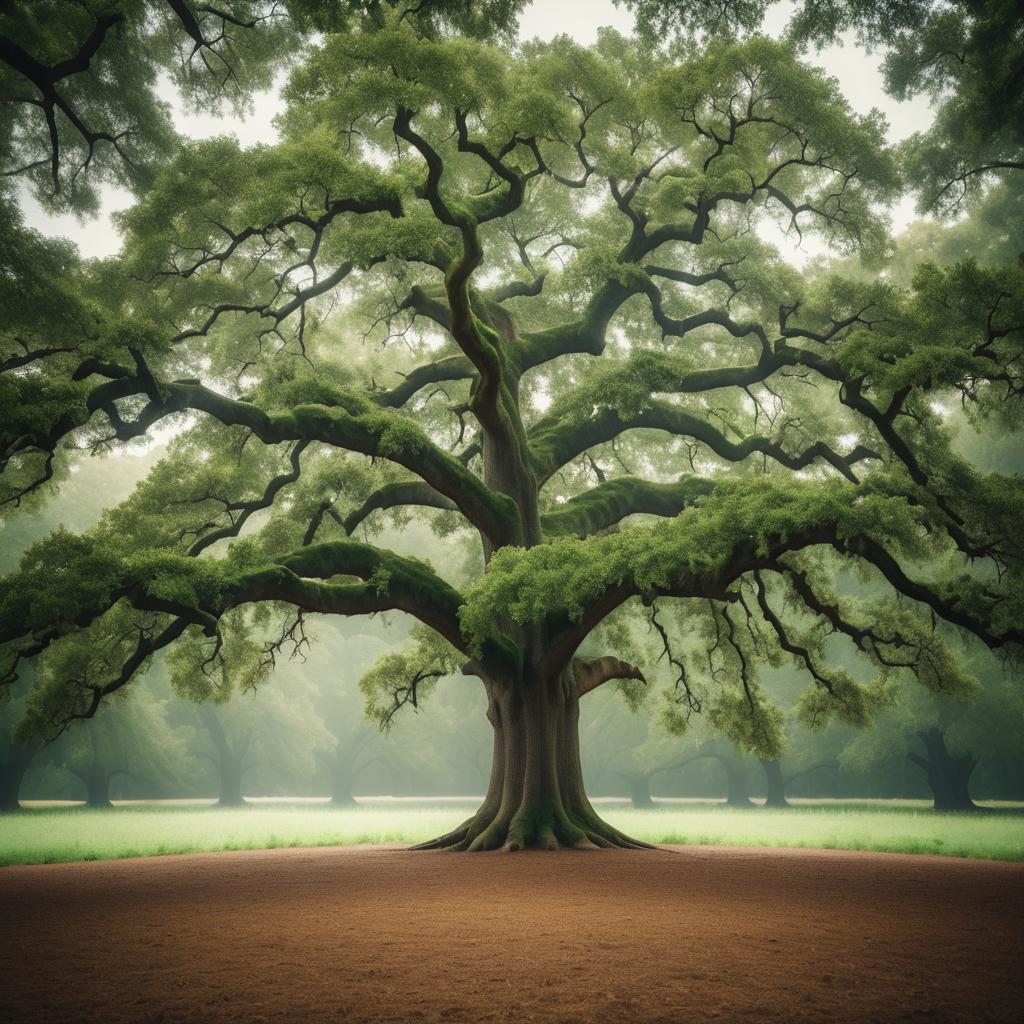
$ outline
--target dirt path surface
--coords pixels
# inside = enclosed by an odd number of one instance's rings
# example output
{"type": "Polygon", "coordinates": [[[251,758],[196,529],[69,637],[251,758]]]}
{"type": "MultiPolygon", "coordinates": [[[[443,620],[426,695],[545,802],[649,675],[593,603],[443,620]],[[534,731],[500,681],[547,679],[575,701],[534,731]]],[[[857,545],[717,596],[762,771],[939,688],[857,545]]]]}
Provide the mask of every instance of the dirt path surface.
{"type": "Polygon", "coordinates": [[[896,855],[692,847],[659,854],[620,851],[458,855],[363,847],[211,854],[0,870],[0,1018],[7,1022],[308,1022],[557,1021],[561,1022],[814,1021],[1011,1021],[1024,1011],[1024,865],[896,855]]]}

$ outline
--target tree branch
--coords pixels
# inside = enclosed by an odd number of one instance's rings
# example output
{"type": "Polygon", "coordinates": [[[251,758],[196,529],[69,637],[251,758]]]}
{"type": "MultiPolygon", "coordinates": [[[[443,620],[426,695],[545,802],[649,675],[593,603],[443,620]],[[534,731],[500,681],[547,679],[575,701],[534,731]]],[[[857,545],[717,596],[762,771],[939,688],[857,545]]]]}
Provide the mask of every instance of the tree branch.
{"type": "Polygon", "coordinates": [[[637,477],[619,477],[602,483],[574,497],[555,510],[541,516],[542,529],[549,536],[569,534],[585,537],[606,529],[629,515],[643,513],[669,517],[677,515],[682,509],[691,506],[713,490],[713,481],[693,476],[685,476],[676,483],[666,484],[652,483],[637,477]]]}
{"type": "Polygon", "coordinates": [[[573,670],[579,696],[582,696],[606,682],[613,679],[636,679],[646,684],[646,679],[638,667],[610,655],[597,658],[588,658],[578,657],[573,660],[573,670]]]}

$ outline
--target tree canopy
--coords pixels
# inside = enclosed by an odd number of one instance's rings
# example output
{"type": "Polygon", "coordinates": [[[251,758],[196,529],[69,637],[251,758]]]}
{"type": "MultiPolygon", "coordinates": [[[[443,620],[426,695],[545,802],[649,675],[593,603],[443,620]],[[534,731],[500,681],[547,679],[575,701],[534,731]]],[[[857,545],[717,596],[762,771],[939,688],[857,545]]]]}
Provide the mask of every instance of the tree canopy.
{"type": "Polygon", "coordinates": [[[507,48],[376,3],[369,18],[319,23],[320,35],[288,50],[293,23],[264,13],[267,45],[290,66],[278,142],[242,149],[235,139],[173,140],[151,154],[149,187],[120,220],[127,241],[119,258],[83,264],[71,248],[9,221],[0,370],[4,506],[29,507],[76,450],[107,451],[163,430],[173,433],[167,455],[128,498],[85,533],[57,532],[33,546],[3,583],[0,634],[8,683],[24,658],[41,660],[22,732],[49,735],[93,713],[165,647],[178,689],[200,698],[263,679],[280,655],[304,643],[310,615],[404,612],[418,620],[411,648],[363,681],[371,711],[382,721],[457,668],[484,681],[496,740],[491,785],[481,812],[440,844],[473,848],[630,843],[599,820],[583,794],[576,733],[577,699],[608,679],[643,680],[643,666],[629,662],[629,617],[647,617],[676,667],[677,725],[702,710],[725,735],[770,760],[781,751],[781,716],[759,687],[757,665],[792,658],[808,673],[802,719],[865,724],[903,674],[938,692],[971,692],[949,639],[955,627],[1008,654],[1024,644],[1020,537],[1024,498],[1020,475],[979,472],[953,448],[946,407],[958,398],[975,422],[1019,430],[1024,291],[1020,266],[921,265],[905,290],[884,277],[801,276],[757,232],[767,220],[879,265],[889,246],[883,209],[902,184],[879,114],[855,115],[830,77],[801,61],[788,41],[710,37],[657,49],[606,30],[591,49],[564,38],[507,48]],[[438,568],[373,542],[382,522],[426,515],[443,535],[478,538],[472,553],[438,568]],[[834,636],[853,646],[864,671],[838,668],[825,649],[834,636]],[[851,571],[863,581],[863,599],[842,596],[835,581],[851,571]]]}
{"type": "MultiPolygon", "coordinates": [[[[798,0],[786,32],[796,46],[836,44],[850,33],[860,45],[881,53],[886,90],[898,101],[926,94],[937,108],[933,125],[912,135],[904,145],[907,175],[917,193],[920,211],[958,211],[966,199],[979,198],[993,177],[1019,175],[1024,169],[1024,14],[1015,0],[854,0],[798,0]]],[[[620,0],[637,14],[639,26],[655,37],[674,31],[730,35],[758,29],[769,6],[768,0],[620,0]]]]}

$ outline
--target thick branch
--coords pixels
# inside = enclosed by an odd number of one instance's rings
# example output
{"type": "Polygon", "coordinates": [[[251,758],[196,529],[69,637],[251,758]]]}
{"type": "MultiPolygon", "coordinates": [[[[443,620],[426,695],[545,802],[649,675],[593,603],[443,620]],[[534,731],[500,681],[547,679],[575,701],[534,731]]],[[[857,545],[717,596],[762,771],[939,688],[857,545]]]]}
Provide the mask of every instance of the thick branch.
{"type": "Polygon", "coordinates": [[[631,415],[624,416],[614,409],[604,409],[588,420],[576,423],[559,421],[549,416],[531,431],[531,447],[539,477],[546,480],[559,468],[591,447],[608,441],[631,429],[660,429],[676,435],[691,437],[705,444],[718,456],[732,462],[741,462],[754,453],[763,453],[790,470],[804,469],[820,457],[849,480],[857,482],[852,467],[861,460],[881,458],[878,454],[860,444],[846,456],[840,455],[824,442],[817,442],[796,455],[787,452],[779,443],[758,435],[751,435],[738,442],[732,442],[707,422],[666,402],[651,401],[646,407],[631,415]]]}
{"type": "Polygon", "coordinates": [[[243,574],[229,590],[225,608],[262,600],[281,600],[307,611],[348,615],[365,614],[392,609],[406,611],[433,628],[459,650],[464,647],[459,626],[458,609],[463,602],[461,595],[422,563],[361,543],[348,540],[311,545],[282,558],[275,564],[243,574]],[[365,582],[328,582],[341,575],[354,576],[365,582]]]}
{"type": "Polygon", "coordinates": [[[604,656],[597,658],[588,658],[578,657],[573,660],[573,668],[578,690],[578,695],[582,696],[606,682],[613,679],[635,679],[647,683],[641,670],[636,666],[611,656],[604,656]]]}
{"type": "Polygon", "coordinates": [[[464,355],[453,355],[419,366],[405,375],[402,383],[391,389],[377,393],[372,397],[379,405],[389,408],[401,408],[421,390],[431,384],[455,380],[465,380],[472,379],[476,371],[471,361],[464,355]]]}
{"type": "Polygon", "coordinates": [[[689,475],[674,483],[652,483],[637,477],[619,477],[603,483],[573,498],[557,509],[541,516],[543,532],[550,536],[569,534],[585,537],[606,529],[629,515],[642,513],[668,517],[674,516],[711,492],[714,486],[713,481],[689,475]]]}
{"type": "Polygon", "coordinates": [[[425,483],[415,481],[391,483],[383,486],[373,493],[356,509],[347,515],[341,524],[347,534],[351,535],[357,527],[361,523],[374,511],[407,506],[418,506],[457,511],[458,507],[455,503],[425,483]]]}
{"type": "Polygon", "coordinates": [[[547,661],[554,666],[563,663],[599,623],[627,600],[636,596],[648,603],[660,596],[683,598],[706,598],[731,602],[740,598],[730,587],[742,577],[757,570],[788,571],[782,557],[787,553],[825,544],[842,554],[860,558],[876,567],[896,591],[931,608],[939,617],[972,633],[994,650],[1008,645],[1024,646],[1024,629],[1015,627],[998,634],[991,628],[991,612],[999,598],[994,595],[979,607],[977,597],[968,604],[952,592],[948,594],[909,577],[896,559],[879,543],[869,538],[840,536],[834,524],[826,524],[793,533],[760,547],[752,540],[740,542],[717,570],[697,573],[684,566],[669,571],[670,583],[656,587],[643,587],[628,577],[606,587],[575,620],[553,615],[548,624],[552,636],[547,661]]]}
{"type": "MultiPolygon", "coordinates": [[[[222,396],[193,381],[178,381],[154,386],[122,370],[123,377],[95,387],[88,400],[89,412],[105,410],[121,440],[143,435],[158,419],[187,410],[203,411],[225,424],[247,426],[263,443],[274,444],[290,441],[316,441],[375,457],[384,458],[406,467],[443,495],[447,496],[485,536],[497,538],[505,535],[517,518],[512,501],[492,491],[457,459],[435,446],[421,431],[404,418],[381,411],[368,411],[362,402],[339,394],[339,405],[301,405],[286,413],[267,413],[250,403],[222,396]],[[123,422],[112,405],[115,399],[150,392],[150,401],[134,422],[123,422]]],[[[55,445],[59,437],[81,423],[68,423],[58,437],[46,439],[55,445]]]]}

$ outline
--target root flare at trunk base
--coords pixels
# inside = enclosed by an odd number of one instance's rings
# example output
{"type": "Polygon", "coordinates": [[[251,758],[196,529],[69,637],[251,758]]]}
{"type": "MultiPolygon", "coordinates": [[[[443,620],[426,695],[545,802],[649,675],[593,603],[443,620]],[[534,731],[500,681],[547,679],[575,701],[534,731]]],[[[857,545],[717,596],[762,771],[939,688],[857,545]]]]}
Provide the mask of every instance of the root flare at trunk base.
{"type": "Polygon", "coordinates": [[[452,831],[429,841],[413,846],[412,850],[439,850],[477,852],[498,850],[512,852],[530,848],[543,850],[616,848],[653,850],[657,847],[626,835],[602,820],[593,811],[583,816],[572,815],[563,807],[551,804],[520,807],[512,817],[480,812],[465,821],[452,831]]]}
{"type": "Polygon", "coordinates": [[[531,848],[552,850],[597,848],[656,849],[651,845],[625,835],[598,817],[586,795],[581,771],[578,733],[580,688],[571,668],[557,677],[535,681],[533,686],[517,688],[488,683],[488,718],[495,732],[491,774],[487,794],[480,809],[455,830],[412,849],[467,851],[503,850],[510,852],[531,848]]]}

